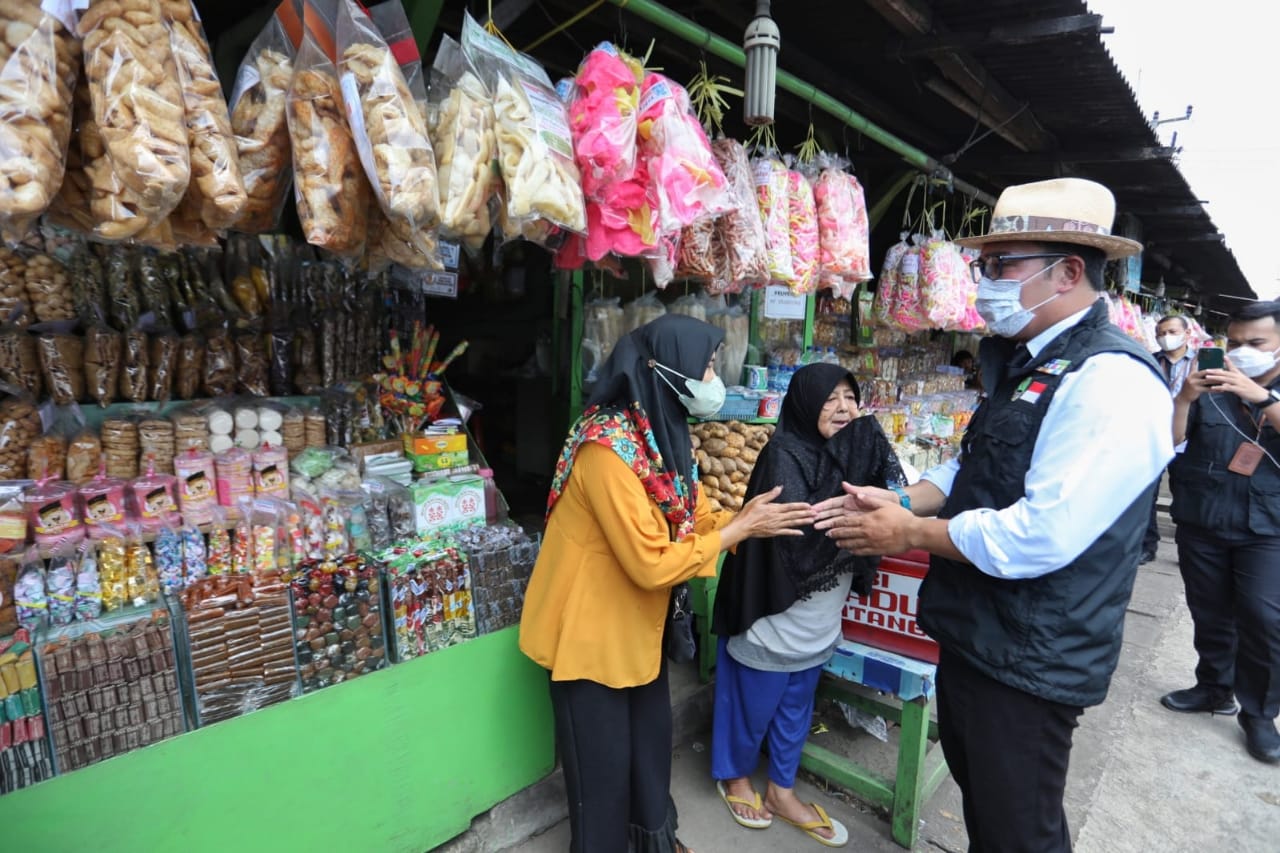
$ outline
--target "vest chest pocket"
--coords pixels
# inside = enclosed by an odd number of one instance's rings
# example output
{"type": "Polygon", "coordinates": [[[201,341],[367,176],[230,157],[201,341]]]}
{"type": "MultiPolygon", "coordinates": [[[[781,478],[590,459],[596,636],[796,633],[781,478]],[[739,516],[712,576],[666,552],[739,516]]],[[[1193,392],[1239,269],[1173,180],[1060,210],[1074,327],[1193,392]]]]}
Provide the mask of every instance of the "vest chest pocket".
{"type": "Polygon", "coordinates": [[[1025,444],[1033,445],[1035,441],[1031,437],[1032,430],[1038,425],[1040,419],[1036,416],[1036,412],[1029,406],[1018,406],[1016,402],[991,413],[983,427],[983,440],[1002,445],[1002,451],[1025,444]]]}

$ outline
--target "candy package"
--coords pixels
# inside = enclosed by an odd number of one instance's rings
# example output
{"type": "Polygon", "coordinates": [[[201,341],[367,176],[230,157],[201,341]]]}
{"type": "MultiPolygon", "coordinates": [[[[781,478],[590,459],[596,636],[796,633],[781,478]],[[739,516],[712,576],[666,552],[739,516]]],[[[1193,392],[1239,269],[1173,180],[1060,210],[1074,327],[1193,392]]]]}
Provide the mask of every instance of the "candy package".
{"type": "Polygon", "coordinates": [[[118,610],[130,603],[127,598],[127,548],[124,538],[120,535],[113,535],[97,543],[97,562],[103,609],[109,613],[118,610]]]}
{"type": "Polygon", "coordinates": [[[28,512],[28,523],[37,544],[43,547],[52,548],[77,544],[84,538],[85,532],[77,502],[76,487],[71,483],[60,481],[49,481],[32,486],[23,498],[28,512]]]}
{"type": "Polygon", "coordinates": [[[126,482],[107,477],[104,471],[100,471],[98,475],[77,489],[77,497],[84,520],[84,524],[89,537],[93,539],[103,539],[125,525],[128,511],[126,501],[126,482]]]}
{"type": "Polygon", "coordinates": [[[972,280],[968,266],[959,248],[955,243],[936,235],[922,246],[920,264],[921,296],[921,309],[929,327],[934,329],[957,330],[964,321],[968,306],[968,292],[972,287],[972,280]]]}
{"type": "Polygon", "coordinates": [[[857,179],[843,170],[848,163],[829,155],[820,155],[817,162],[821,170],[813,186],[819,225],[820,265],[823,278],[859,281],[870,278],[869,255],[869,227],[864,195],[857,179]]]}
{"type": "Polygon", "coordinates": [[[272,231],[277,225],[292,178],[289,130],[284,110],[302,27],[296,0],[283,0],[248,50],[240,66],[229,102],[231,127],[235,137],[240,170],[248,199],[236,228],[249,233],[272,231]]]}
{"type": "Polygon", "coordinates": [[[579,171],[573,160],[573,147],[567,112],[545,71],[533,59],[518,53],[499,38],[486,32],[469,14],[464,21],[462,43],[464,53],[478,71],[492,97],[496,123],[495,127],[500,167],[505,187],[506,234],[513,231],[534,237],[549,233],[536,225],[540,221],[572,232],[586,233],[587,223],[579,171]]]}
{"type": "Polygon", "coordinates": [[[806,176],[797,170],[787,170],[788,197],[788,208],[790,212],[789,233],[793,272],[792,280],[788,283],[794,293],[808,293],[817,288],[820,250],[819,227],[813,190],[806,176]]]}
{"type": "Polygon", "coordinates": [[[911,246],[906,242],[908,234],[903,233],[899,242],[893,245],[886,254],[877,285],[872,313],[875,325],[882,328],[893,327],[895,306],[901,284],[901,261],[911,246]]]}
{"type": "Polygon", "coordinates": [[[96,549],[89,541],[81,544],[77,554],[74,609],[76,621],[89,621],[97,619],[101,614],[103,606],[103,595],[96,549]]]}
{"type": "Polygon", "coordinates": [[[48,564],[45,584],[47,597],[49,624],[55,627],[68,625],[73,621],[75,613],[76,587],[76,547],[66,546],[52,555],[48,564]]]}
{"type": "Polygon", "coordinates": [[[30,548],[27,552],[13,589],[19,626],[33,632],[46,626],[49,620],[49,603],[46,587],[44,563],[37,548],[30,548]]]}
{"type": "Polygon", "coordinates": [[[157,531],[154,543],[155,569],[162,589],[171,592],[182,589],[185,584],[183,556],[182,551],[182,538],[179,532],[172,527],[166,525],[157,531]]]}

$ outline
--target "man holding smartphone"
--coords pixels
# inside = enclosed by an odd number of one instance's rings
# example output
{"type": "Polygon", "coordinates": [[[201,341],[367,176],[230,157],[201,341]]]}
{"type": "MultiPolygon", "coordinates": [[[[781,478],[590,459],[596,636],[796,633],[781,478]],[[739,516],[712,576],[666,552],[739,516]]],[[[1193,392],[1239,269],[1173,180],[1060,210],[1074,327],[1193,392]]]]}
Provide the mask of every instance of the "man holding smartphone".
{"type": "MultiPolygon", "coordinates": [[[[1190,327],[1185,317],[1180,315],[1170,315],[1160,319],[1156,329],[1156,339],[1160,348],[1153,355],[1163,374],[1172,396],[1177,397],[1187,376],[1195,369],[1197,353],[1188,343],[1190,327]]],[[[1143,550],[1140,563],[1145,564],[1154,561],[1160,539],[1155,501],[1153,502],[1147,529],[1143,542],[1143,550]]]]}
{"type": "Polygon", "coordinates": [[[1280,301],[1251,303],[1230,318],[1225,362],[1220,349],[1202,348],[1197,370],[1188,376],[1174,403],[1173,440],[1186,445],[1170,467],[1172,510],[1181,571],[1194,624],[1194,644],[1199,657],[1195,686],[1162,696],[1162,705],[1175,711],[1239,716],[1249,754],[1265,763],[1280,763],[1280,736],[1274,722],[1280,710],[1280,431],[1280,301]]]}

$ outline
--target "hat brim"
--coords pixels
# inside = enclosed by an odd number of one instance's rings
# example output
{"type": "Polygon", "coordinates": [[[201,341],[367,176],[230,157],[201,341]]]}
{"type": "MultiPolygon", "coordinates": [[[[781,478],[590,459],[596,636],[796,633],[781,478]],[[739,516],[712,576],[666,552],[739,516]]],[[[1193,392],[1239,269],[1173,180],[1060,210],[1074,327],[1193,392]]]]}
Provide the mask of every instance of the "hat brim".
{"type": "Polygon", "coordinates": [[[1058,230],[1049,231],[1000,232],[972,237],[956,239],[954,243],[967,248],[981,248],[989,244],[1005,242],[1037,242],[1066,243],[1091,247],[1104,251],[1108,260],[1115,260],[1138,254],[1144,249],[1141,243],[1124,237],[1094,234],[1081,231],[1058,230]]]}

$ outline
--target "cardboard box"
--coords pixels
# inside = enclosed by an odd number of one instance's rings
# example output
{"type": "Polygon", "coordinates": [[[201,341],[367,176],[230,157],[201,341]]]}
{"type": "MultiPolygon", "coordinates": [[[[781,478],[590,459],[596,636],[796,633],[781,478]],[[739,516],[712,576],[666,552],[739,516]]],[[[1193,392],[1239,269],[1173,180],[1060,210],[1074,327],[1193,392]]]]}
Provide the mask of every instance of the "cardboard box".
{"type": "Polygon", "coordinates": [[[483,478],[473,475],[459,475],[442,480],[415,483],[411,489],[414,501],[416,526],[418,534],[427,534],[453,527],[486,523],[486,510],[483,478]]]}
{"type": "Polygon", "coordinates": [[[425,456],[445,453],[464,454],[468,453],[468,438],[466,433],[460,432],[453,434],[434,435],[420,434],[404,434],[403,439],[403,448],[406,455],[411,457],[418,456],[425,456]]]}
{"type": "Polygon", "coordinates": [[[919,587],[928,570],[928,554],[914,550],[904,555],[884,557],[879,564],[871,593],[865,598],[851,593],[844,607],[842,631],[844,638],[920,660],[936,664],[938,660],[938,644],[919,627],[917,620],[919,587]]]}
{"type": "Polygon", "coordinates": [[[460,452],[449,451],[429,454],[409,454],[408,458],[412,461],[414,471],[419,473],[464,467],[469,464],[469,453],[465,449],[460,452]]]}

